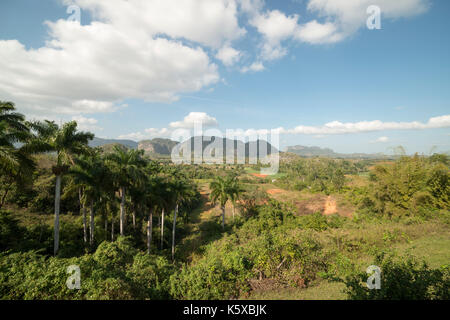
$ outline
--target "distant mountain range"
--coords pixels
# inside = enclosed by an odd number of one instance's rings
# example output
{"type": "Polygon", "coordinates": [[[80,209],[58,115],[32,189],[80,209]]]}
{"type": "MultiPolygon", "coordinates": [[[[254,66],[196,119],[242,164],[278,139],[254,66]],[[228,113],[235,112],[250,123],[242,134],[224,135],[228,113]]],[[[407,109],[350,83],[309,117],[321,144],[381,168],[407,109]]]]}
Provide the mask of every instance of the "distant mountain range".
{"type": "MultiPolygon", "coordinates": [[[[147,155],[156,157],[161,156],[166,157],[171,155],[172,149],[179,143],[169,139],[159,138],[137,142],[131,140],[109,139],[104,139],[96,137],[90,142],[90,147],[101,147],[109,152],[116,145],[121,145],[127,148],[134,149],[144,150],[147,155]]],[[[212,144],[223,146],[224,150],[228,144],[234,146],[234,153],[237,150],[244,150],[246,157],[262,156],[265,147],[268,155],[279,151],[269,143],[263,140],[254,141],[245,143],[239,140],[233,140],[217,137],[196,136],[182,143],[185,144],[191,143],[191,152],[194,153],[194,144],[202,145],[202,153],[212,144]]],[[[305,146],[298,145],[287,147],[286,152],[295,154],[304,157],[326,157],[335,158],[358,159],[380,159],[389,157],[381,153],[368,154],[362,153],[350,153],[352,154],[337,153],[329,148],[322,148],[315,146],[305,146]]]]}
{"type": "Polygon", "coordinates": [[[107,145],[120,144],[128,148],[133,149],[137,149],[138,147],[138,143],[134,141],[130,140],[109,139],[105,139],[96,137],[94,137],[94,139],[89,142],[89,146],[92,147],[101,147],[107,145]]]}
{"type": "Polygon", "coordinates": [[[353,153],[349,154],[337,153],[331,149],[327,148],[322,148],[315,146],[310,147],[298,145],[294,146],[287,147],[286,152],[290,152],[303,157],[326,157],[335,158],[358,159],[381,159],[387,158],[389,157],[381,153],[370,154],[360,153],[353,153]]]}
{"type": "MultiPolygon", "coordinates": [[[[278,151],[278,150],[269,143],[263,140],[253,141],[245,143],[239,140],[233,140],[217,137],[196,136],[198,137],[192,137],[188,140],[183,142],[180,147],[186,147],[191,142],[191,153],[193,153],[196,145],[202,145],[202,152],[214,146],[221,146],[225,149],[227,145],[232,145],[236,155],[237,150],[243,150],[245,154],[245,157],[260,157],[266,154],[269,155],[278,151]]],[[[121,145],[127,148],[134,149],[144,150],[147,155],[154,156],[171,156],[172,150],[178,143],[169,139],[157,138],[150,140],[145,140],[138,142],[130,140],[104,139],[95,137],[90,143],[90,147],[101,147],[109,152],[116,145],[121,145]]]]}

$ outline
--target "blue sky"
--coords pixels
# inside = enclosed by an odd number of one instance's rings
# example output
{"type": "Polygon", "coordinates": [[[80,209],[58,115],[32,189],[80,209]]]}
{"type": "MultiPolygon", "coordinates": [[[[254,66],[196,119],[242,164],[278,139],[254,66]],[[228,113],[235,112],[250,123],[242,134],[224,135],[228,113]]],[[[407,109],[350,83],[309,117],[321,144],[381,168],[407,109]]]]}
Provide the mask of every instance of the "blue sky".
{"type": "Polygon", "coordinates": [[[450,42],[447,34],[450,29],[450,3],[446,1],[405,0],[396,7],[386,1],[287,0],[283,1],[217,0],[217,7],[212,8],[199,0],[192,0],[195,11],[183,10],[190,7],[189,0],[179,6],[187,16],[178,16],[176,5],[165,8],[150,5],[139,10],[122,6],[122,0],[114,0],[108,8],[94,0],[77,0],[72,2],[80,7],[81,25],[68,24],[66,10],[71,1],[47,0],[41,1],[3,0],[0,4],[0,63],[0,99],[15,101],[19,110],[30,117],[63,120],[77,119],[83,129],[90,130],[102,137],[139,139],[170,135],[173,128],[189,128],[189,119],[199,117],[218,129],[259,129],[284,128],[280,138],[280,145],[313,145],[331,148],[338,152],[389,152],[393,146],[403,145],[408,152],[429,153],[433,145],[437,151],[450,151],[450,42]],[[381,29],[370,30],[364,25],[368,15],[365,11],[368,3],[380,5],[381,13],[381,29]],[[226,47],[236,59],[219,59],[219,52],[226,47]],[[343,133],[330,132],[324,124],[336,122],[343,133]],[[43,21],[60,22],[52,27],[43,21]],[[365,124],[379,119],[379,124],[365,124]],[[251,65],[264,67],[249,70],[251,65]],[[315,133],[304,134],[313,127],[315,133]],[[295,130],[299,126],[311,128],[295,130]]]}

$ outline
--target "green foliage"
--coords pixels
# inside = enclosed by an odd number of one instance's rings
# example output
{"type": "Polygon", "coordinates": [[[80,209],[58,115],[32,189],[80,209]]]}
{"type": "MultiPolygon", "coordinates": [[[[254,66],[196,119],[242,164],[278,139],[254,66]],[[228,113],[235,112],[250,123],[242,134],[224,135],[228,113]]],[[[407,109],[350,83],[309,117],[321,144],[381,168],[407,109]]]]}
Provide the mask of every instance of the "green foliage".
{"type": "Polygon", "coordinates": [[[430,269],[425,262],[420,263],[411,257],[406,258],[400,257],[396,258],[392,256],[378,255],[373,263],[381,268],[381,289],[369,289],[365,284],[369,275],[363,272],[357,272],[343,280],[346,286],[346,292],[349,299],[358,300],[430,300],[439,299],[448,300],[450,297],[448,288],[450,287],[450,266],[444,266],[439,269],[430,269]]]}
{"type": "Polygon", "coordinates": [[[120,237],[115,243],[102,243],[94,254],[90,254],[77,258],[68,259],[51,257],[47,258],[34,251],[15,253],[0,253],[0,299],[158,299],[169,298],[168,291],[169,275],[173,273],[173,268],[166,259],[137,252],[130,244],[128,239],[120,237]],[[66,272],[69,265],[79,265],[81,273],[81,290],[69,290],[65,284],[69,276],[66,272]]]}
{"type": "Polygon", "coordinates": [[[4,251],[19,248],[23,239],[25,232],[24,228],[19,226],[19,221],[13,218],[9,212],[0,211],[0,251],[4,251]]]}
{"type": "Polygon", "coordinates": [[[251,290],[251,284],[252,280],[261,281],[268,279],[274,280],[281,286],[306,286],[317,277],[317,272],[324,270],[327,264],[327,257],[323,254],[321,245],[318,241],[306,233],[297,233],[293,231],[299,226],[291,210],[284,204],[271,200],[268,204],[260,207],[257,215],[247,220],[239,229],[234,229],[235,233],[215,242],[208,246],[203,257],[193,265],[184,265],[180,272],[171,276],[171,294],[178,299],[223,299],[236,298],[246,294],[251,290]]]}
{"type": "Polygon", "coordinates": [[[372,185],[366,199],[363,200],[362,207],[366,207],[372,211],[390,216],[401,216],[419,214],[425,209],[433,208],[442,209],[448,209],[450,204],[449,200],[450,192],[450,186],[449,182],[450,172],[448,167],[441,162],[434,159],[426,159],[417,155],[413,157],[403,157],[398,160],[392,165],[376,166],[371,175],[372,185]]]}
{"type": "Polygon", "coordinates": [[[301,159],[291,162],[282,164],[279,171],[287,174],[276,180],[276,184],[281,187],[288,189],[300,191],[307,188],[314,192],[323,192],[327,194],[334,192],[341,192],[346,182],[345,174],[355,174],[364,170],[366,166],[366,162],[353,162],[346,160],[339,160],[312,158],[314,159],[301,159]]]}

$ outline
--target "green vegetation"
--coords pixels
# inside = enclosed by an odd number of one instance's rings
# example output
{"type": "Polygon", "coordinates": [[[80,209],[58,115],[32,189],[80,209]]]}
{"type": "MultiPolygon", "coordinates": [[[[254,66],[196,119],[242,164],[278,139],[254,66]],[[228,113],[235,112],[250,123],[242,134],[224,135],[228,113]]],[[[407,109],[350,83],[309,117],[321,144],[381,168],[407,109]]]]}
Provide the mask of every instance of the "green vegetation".
{"type": "Polygon", "coordinates": [[[1,102],[0,107],[0,299],[300,299],[449,299],[450,269],[449,157],[445,155],[399,157],[396,161],[307,159],[295,156],[281,162],[280,171],[274,178],[257,175],[260,165],[179,165],[150,159],[141,151],[115,145],[110,148],[89,148],[91,133],[78,132],[76,121],[59,126],[52,122],[27,122],[23,116],[15,112],[13,103],[1,102]],[[82,288],[73,291],[66,287],[67,269],[71,265],[80,266],[82,288]],[[366,268],[371,265],[379,266],[382,273],[380,290],[368,290],[366,268]]]}

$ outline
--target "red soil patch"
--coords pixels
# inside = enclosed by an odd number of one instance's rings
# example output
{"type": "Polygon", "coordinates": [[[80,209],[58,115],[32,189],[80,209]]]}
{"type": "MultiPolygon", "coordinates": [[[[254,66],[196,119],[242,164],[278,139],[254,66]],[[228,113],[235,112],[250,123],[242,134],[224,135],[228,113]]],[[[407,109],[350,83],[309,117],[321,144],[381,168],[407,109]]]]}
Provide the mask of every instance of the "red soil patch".
{"type": "Polygon", "coordinates": [[[327,200],[326,198],[325,206],[323,214],[326,215],[331,215],[337,213],[337,207],[336,202],[331,196],[328,196],[327,200]]]}
{"type": "Polygon", "coordinates": [[[268,192],[267,193],[271,195],[278,194],[278,193],[282,193],[285,191],[281,189],[270,189],[266,191],[268,192]]]}
{"type": "Polygon", "coordinates": [[[264,174],[260,174],[252,173],[253,176],[261,178],[265,178],[269,175],[264,174]]]}
{"type": "Polygon", "coordinates": [[[303,215],[311,214],[317,212],[319,212],[325,215],[339,214],[339,215],[347,217],[351,217],[354,210],[354,208],[347,206],[338,206],[335,197],[331,196],[326,197],[322,195],[316,195],[309,199],[296,202],[296,206],[298,211],[298,214],[303,215]]]}

